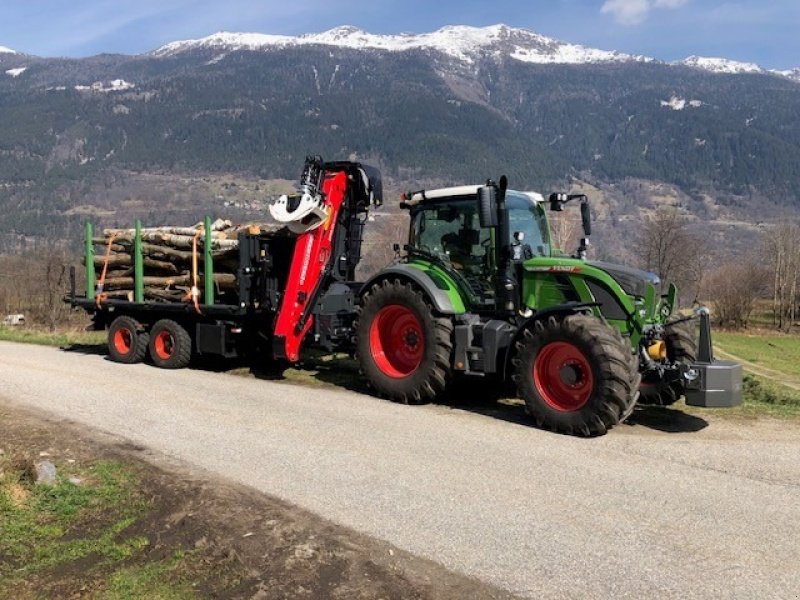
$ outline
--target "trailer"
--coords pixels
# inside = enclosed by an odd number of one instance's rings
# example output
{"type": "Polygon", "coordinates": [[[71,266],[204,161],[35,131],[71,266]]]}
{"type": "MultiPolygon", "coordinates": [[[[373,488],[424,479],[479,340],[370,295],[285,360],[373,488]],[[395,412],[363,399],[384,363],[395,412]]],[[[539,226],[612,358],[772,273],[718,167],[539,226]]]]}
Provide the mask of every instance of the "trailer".
{"type": "Polygon", "coordinates": [[[78,293],[75,269],[71,269],[71,285],[67,302],[90,313],[96,330],[108,329],[108,352],[113,360],[124,363],[137,363],[149,357],[154,366],[177,369],[188,365],[192,355],[230,358],[261,351],[274,360],[299,361],[302,341],[310,336],[326,351],[352,350],[352,325],[360,284],[355,281],[355,270],[360,260],[364,225],[370,207],[382,204],[382,183],[378,169],[350,161],[324,162],[319,156],[306,158],[299,194],[281,198],[270,211],[289,226],[290,235],[239,233],[235,289],[223,295],[216,282],[210,219],[206,217],[195,262],[203,266],[185,302],[151,301],[144,298],[145,273],[141,222],[136,222],[133,244],[133,298],[110,298],[104,291],[104,283],[95,266],[95,240],[93,226],[87,223],[85,231],[85,293],[78,293]]]}

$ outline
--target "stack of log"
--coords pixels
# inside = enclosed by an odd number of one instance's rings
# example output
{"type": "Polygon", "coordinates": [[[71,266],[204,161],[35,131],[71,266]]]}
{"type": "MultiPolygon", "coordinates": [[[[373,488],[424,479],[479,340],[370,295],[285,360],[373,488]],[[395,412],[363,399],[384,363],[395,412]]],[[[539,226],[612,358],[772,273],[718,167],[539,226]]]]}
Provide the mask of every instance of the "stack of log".
{"type": "MultiPolygon", "coordinates": [[[[144,296],[146,301],[191,302],[191,289],[194,284],[193,269],[193,256],[197,262],[197,285],[202,291],[205,238],[202,222],[190,227],[170,227],[142,228],[141,233],[142,244],[144,296]]],[[[102,238],[95,238],[96,252],[94,260],[99,284],[103,268],[107,270],[103,282],[103,293],[109,298],[134,300],[134,264],[133,253],[135,229],[104,229],[102,238]]],[[[213,267],[215,287],[224,297],[226,290],[236,289],[236,274],[238,267],[238,237],[241,232],[253,234],[274,234],[286,233],[283,228],[275,224],[247,224],[235,226],[228,220],[217,219],[211,227],[213,267]]]]}

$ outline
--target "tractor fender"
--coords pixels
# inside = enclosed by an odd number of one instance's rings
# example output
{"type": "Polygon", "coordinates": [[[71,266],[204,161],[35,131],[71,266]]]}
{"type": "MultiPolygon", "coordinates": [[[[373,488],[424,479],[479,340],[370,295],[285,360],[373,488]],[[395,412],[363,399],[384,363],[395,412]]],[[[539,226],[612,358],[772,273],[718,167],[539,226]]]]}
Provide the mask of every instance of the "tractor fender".
{"type": "Polygon", "coordinates": [[[382,270],[364,283],[359,292],[359,298],[363,296],[374,284],[390,277],[409,280],[416,284],[427,296],[439,313],[446,315],[453,315],[457,313],[446,291],[439,288],[430,276],[426,272],[408,265],[398,264],[382,270]]]}
{"type": "Polygon", "coordinates": [[[516,342],[521,338],[525,330],[532,328],[537,321],[542,321],[552,316],[567,316],[585,312],[590,309],[597,306],[597,303],[573,302],[569,302],[538,311],[533,315],[520,323],[510,342],[505,357],[503,368],[503,379],[505,379],[512,373],[512,368],[511,361],[516,342]]]}

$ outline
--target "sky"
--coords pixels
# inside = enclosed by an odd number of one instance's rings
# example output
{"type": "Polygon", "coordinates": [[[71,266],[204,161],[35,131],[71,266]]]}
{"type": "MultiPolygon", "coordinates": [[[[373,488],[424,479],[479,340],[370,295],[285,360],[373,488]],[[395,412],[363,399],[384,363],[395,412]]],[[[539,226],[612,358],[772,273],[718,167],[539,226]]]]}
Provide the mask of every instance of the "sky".
{"type": "Polygon", "coordinates": [[[672,62],[690,55],[719,56],[779,69],[800,67],[800,0],[491,0],[413,0],[395,1],[373,0],[135,0],[0,0],[0,45],[33,55],[82,57],[102,53],[143,53],[175,40],[203,37],[218,31],[254,32],[293,35],[322,31],[341,25],[353,25],[372,33],[428,32],[452,24],[483,26],[499,23],[529,29],[547,36],[592,47],[641,54],[672,62]]]}

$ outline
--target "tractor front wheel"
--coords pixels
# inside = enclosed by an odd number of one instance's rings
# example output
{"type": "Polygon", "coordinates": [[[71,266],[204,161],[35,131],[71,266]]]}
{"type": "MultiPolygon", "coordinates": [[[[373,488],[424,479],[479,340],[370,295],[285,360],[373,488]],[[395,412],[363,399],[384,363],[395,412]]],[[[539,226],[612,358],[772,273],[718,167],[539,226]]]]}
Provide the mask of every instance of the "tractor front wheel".
{"type": "Polygon", "coordinates": [[[108,331],[108,345],[109,355],[113,361],[128,364],[134,364],[142,361],[146,355],[148,344],[148,335],[139,322],[129,316],[119,316],[112,321],[108,331]]]}
{"type": "Polygon", "coordinates": [[[395,401],[407,404],[422,404],[433,399],[444,390],[451,375],[450,361],[453,326],[451,320],[437,315],[423,293],[410,283],[399,280],[385,280],[372,286],[362,300],[355,326],[357,341],[357,354],[361,369],[373,387],[381,394],[395,401]]]}
{"type": "Polygon", "coordinates": [[[638,365],[630,347],[618,330],[607,325],[597,317],[586,315],[572,315],[559,319],[550,317],[525,330],[516,345],[515,370],[514,378],[517,384],[519,394],[525,402],[527,410],[539,427],[562,433],[587,436],[603,434],[626,418],[630,413],[636,401],[639,381],[638,365]]]}

